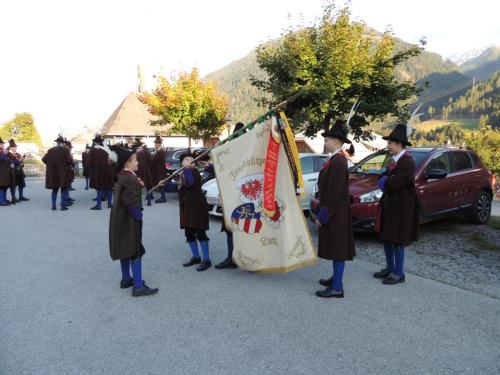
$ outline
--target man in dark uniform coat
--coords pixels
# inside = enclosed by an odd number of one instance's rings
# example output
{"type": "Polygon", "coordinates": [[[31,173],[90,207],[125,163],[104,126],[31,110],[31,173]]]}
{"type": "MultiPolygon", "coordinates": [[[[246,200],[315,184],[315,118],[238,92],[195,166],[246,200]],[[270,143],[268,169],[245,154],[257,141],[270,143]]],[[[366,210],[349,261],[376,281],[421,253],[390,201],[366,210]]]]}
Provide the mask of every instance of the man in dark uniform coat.
{"type": "Polygon", "coordinates": [[[17,187],[19,193],[18,202],[30,200],[24,196],[25,181],[24,166],[24,156],[23,156],[17,152],[17,145],[12,138],[9,142],[9,152],[13,161],[14,166],[13,177],[13,183],[11,189],[12,201],[15,202],[16,198],[15,192],[17,187]]]}
{"type": "Polygon", "coordinates": [[[317,291],[316,296],[324,298],[344,298],[344,293],[342,280],[345,265],[345,261],[351,261],[355,255],[354,243],[352,230],[351,201],[349,191],[349,178],[347,160],[342,149],[344,143],[352,143],[347,137],[344,122],[337,120],[330,130],[322,134],[325,139],[325,149],[333,154],[323,167],[318,178],[319,207],[316,223],[319,227],[318,257],[333,261],[333,277],[326,279],[321,279],[320,284],[327,286],[325,290],[317,291]]]}
{"type": "Polygon", "coordinates": [[[201,264],[197,267],[197,271],[204,271],[212,266],[209,255],[209,239],[205,233],[209,228],[209,215],[208,204],[205,196],[201,188],[201,176],[199,172],[193,165],[194,155],[188,152],[181,155],[181,165],[185,168],[180,177],[179,184],[180,229],[184,229],[186,238],[192,254],[192,258],[188,262],[183,264],[184,268],[197,264],[201,264]],[[198,242],[200,243],[202,251],[202,258],[200,257],[198,249],[198,242]]]}
{"type": "MultiPolygon", "coordinates": [[[[151,165],[151,172],[153,180],[154,185],[157,185],[160,181],[165,179],[167,176],[166,166],[165,165],[166,151],[162,145],[163,141],[160,136],[156,136],[154,143],[156,151],[153,157],[151,165]]],[[[154,202],[156,203],[166,203],[165,186],[161,186],[159,190],[160,190],[161,197],[154,202]]]]}
{"type": "Polygon", "coordinates": [[[68,150],[64,145],[64,140],[60,135],[55,141],[57,146],[50,148],[42,160],[46,165],[46,188],[52,190],[51,201],[52,199],[52,210],[56,210],[56,203],[58,191],[61,190],[61,210],[64,211],[68,209],[67,204],[69,193],[70,179],[68,171],[73,162],[73,160],[68,150]]]}
{"type": "Polygon", "coordinates": [[[112,204],[112,191],[115,179],[115,167],[112,160],[110,158],[109,148],[104,146],[103,140],[99,134],[93,140],[94,145],[89,153],[88,159],[88,163],[91,175],[91,187],[97,190],[97,198],[96,205],[90,209],[95,210],[101,210],[101,206],[102,200],[107,199],[108,203],[108,208],[111,208],[112,204]]]}
{"type": "Polygon", "coordinates": [[[89,190],[90,170],[88,164],[88,158],[90,150],[90,146],[87,144],[85,149],[83,153],[82,154],[82,165],[83,173],[82,173],[85,178],[85,184],[86,182],[85,190],[89,190]]]}
{"type": "Polygon", "coordinates": [[[383,283],[387,285],[394,285],[405,281],[404,266],[404,247],[418,239],[419,221],[419,207],[415,185],[415,162],[412,156],[405,148],[412,145],[407,138],[407,127],[399,123],[391,134],[382,138],[388,141],[388,151],[393,156],[386,173],[379,178],[378,183],[383,193],[379,205],[376,228],[380,232],[384,247],[386,259],[386,268],[374,274],[375,278],[383,279],[383,283]]]}
{"type": "MultiPolygon", "coordinates": [[[[138,170],[137,174],[142,180],[144,184],[147,191],[149,191],[154,187],[153,178],[151,173],[152,165],[152,159],[150,154],[145,145],[143,145],[141,141],[137,140],[132,147],[136,149],[136,156],[139,163],[138,170]]],[[[151,205],[152,193],[147,197],[147,205],[149,206],[151,205]]]]}
{"type": "Polygon", "coordinates": [[[11,204],[7,200],[7,191],[11,184],[11,180],[12,170],[14,167],[13,161],[11,159],[8,154],[8,151],[4,149],[4,142],[0,137],[0,206],[8,206],[11,204]]]}
{"type": "Polygon", "coordinates": [[[110,257],[114,260],[120,260],[122,275],[120,285],[121,289],[132,287],[132,297],[152,295],[158,292],[158,288],[149,288],[142,279],[142,258],[145,252],[142,242],[142,190],[144,185],[139,177],[135,174],[138,169],[138,161],[133,151],[116,145],[111,148],[117,155],[117,179],[113,204],[110,215],[109,236],[110,257]],[[129,275],[132,268],[133,278],[129,275]]]}

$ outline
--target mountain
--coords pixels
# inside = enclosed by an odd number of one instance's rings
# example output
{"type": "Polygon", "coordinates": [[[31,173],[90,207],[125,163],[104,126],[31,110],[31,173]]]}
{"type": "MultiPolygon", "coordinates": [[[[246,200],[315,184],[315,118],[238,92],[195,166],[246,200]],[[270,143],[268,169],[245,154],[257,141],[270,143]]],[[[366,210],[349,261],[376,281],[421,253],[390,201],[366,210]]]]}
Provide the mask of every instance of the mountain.
{"type": "Polygon", "coordinates": [[[451,102],[443,108],[442,114],[445,119],[452,118],[473,118],[478,119],[486,125],[491,125],[495,128],[500,128],[500,70],[485,81],[472,87],[464,94],[451,102]]]}
{"type": "Polygon", "coordinates": [[[460,66],[461,65],[474,58],[477,57],[482,53],[489,47],[482,47],[480,48],[473,49],[463,52],[458,52],[448,56],[447,59],[451,61],[460,66]]]}
{"type": "Polygon", "coordinates": [[[485,49],[482,53],[475,57],[464,62],[460,67],[467,75],[474,77],[488,75],[497,71],[500,70],[500,43],[497,44],[485,49]]]}

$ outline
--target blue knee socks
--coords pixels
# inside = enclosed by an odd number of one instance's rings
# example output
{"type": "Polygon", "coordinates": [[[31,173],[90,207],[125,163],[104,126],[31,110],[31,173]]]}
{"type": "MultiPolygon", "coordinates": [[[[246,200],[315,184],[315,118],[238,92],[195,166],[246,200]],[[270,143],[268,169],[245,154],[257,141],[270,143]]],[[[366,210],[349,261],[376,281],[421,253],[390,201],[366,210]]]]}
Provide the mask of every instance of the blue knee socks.
{"type": "Polygon", "coordinates": [[[199,258],[200,256],[199,254],[197,241],[193,241],[188,243],[192,253],[192,256],[196,258],[199,258]]]}
{"type": "Polygon", "coordinates": [[[100,208],[101,208],[101,204],[104,197],[104,192],[100,190],[98,190],[97,193],[97,197],[96,206],[100,208]]]}
{"type": "Polygon", "coordinates": [[[108,205],[111,205],[112,203],[113,194],[112,196],[112,190],[107,190],[106,192],[107,202],[108,200],[108,205]]]}
{"type": "Polygon", "coordinates": [[[24,197],[23,193],[24,187],[19,186],[19,197],[20,199],[24,197]]]}
{"type": "Polygon", "coordinates": [[[394,272],[397,276],[402,277],[404,276],[404,247],[402,246],[396,246],[394,247],[395,261],[395,270],[394,272]]]}
{"type": "Polygon", "coordinates": [[[6,190],[2,189],[0,189],[0,203],[5,203],[7,202],[6,197],[6,190]]]}
{"type": "Polygon", "coordinates": [[[233,251],[233,234],[231,233],[226,233],[227,237],[227,243],[228,259],[232,259],[233,251]]]}
{"type": "Polygon", "coordinates": [[[69,188],[61,188],[61,207],[66,207],[66,203],[69,197],[69,188]]]}
{"type": "Polygon", "coordinates": [[[201,249],[202,247],[203,260],[206,261],[210,261],[209,254],[209,242],[207,241],[200,241],[201,249]]]}
{"type": "Polygon", "coordinates": [[[53,189],[51,195],[52,208],[55,209],[56,207],[56,203],[57,199],[58,189],[53,189]]]}
{"type": "Polygon", "coordinates": [[[384,242],[384,250],[387,264],[387,268],[389,272],[393,273],[395,272],[394,255],[394,247],[392,243],[384,242]]]}
{"type": "Polygon", "coordinates": [[[131,260],[130,258],[125,258],[127,259],[120,259],[121,270],[122,274],[122,281],[127,281],[131,279],[132,278],[130,274],[131,260]]]}
{"type": "Polygon", "coordinates": [[[333,281],[332,285],[334,290],[339,291],[343,291],[343,281],[342,283],[344,269],[345,267],[345,261],[333,261],[333,267],[334,271],[333,276],[333,281]]]}
{"type": "Polygon", "coordinates": [[[131,265],[133,277],[133,287],[136,288],[140,288],[143,286],[142,273],[142,265],[141,258],[137,258],[139,259],[131,260],[131,265]]]}

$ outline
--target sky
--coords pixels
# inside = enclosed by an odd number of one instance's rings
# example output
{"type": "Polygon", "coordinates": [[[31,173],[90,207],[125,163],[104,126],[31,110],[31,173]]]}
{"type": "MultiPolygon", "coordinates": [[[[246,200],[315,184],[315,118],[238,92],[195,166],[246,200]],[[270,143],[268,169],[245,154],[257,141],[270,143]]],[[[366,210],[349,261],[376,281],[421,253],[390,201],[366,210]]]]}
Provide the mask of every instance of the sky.
{"type": "MultiPolygon", "coordinates": [[[[26,111],[33,114],[37,126],[44,140],[49,142],[61,130],[69,137],[84,127],[100,128],[128,92],[137,88],[137,64],[143,67],[146,84],[150,87],[154,84],[153,75],[160,73],[168,75],[198,67],[203,76],[244,56],[260,43],[279,36],[283,29],[291,25],[309,24],[322,13],[323,0],[252,1],[244,0],[178,1],[152,0],[17,0],[0,2],[0,124],[12,118],[15,113],[26,111]]],[[[441,0],[351,0],[352,17],[382,32],[390,26],[396,36],[414,44],[424,35],[428,43],[426,49],[445,56],[494,44],[500,42],[500,1],[492,0],[459,1],[441,0]]]]}

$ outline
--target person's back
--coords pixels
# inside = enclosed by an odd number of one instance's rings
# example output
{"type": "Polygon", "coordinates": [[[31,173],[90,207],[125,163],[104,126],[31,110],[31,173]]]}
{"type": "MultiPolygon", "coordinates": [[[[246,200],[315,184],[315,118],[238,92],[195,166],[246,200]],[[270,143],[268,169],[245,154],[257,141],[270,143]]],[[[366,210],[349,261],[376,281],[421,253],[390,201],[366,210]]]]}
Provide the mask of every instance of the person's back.
{"type": "Polygon", "coordinates": [[[47,154],[43,157],[42,161],[46,164],[46,189],[54,189],[69,186],[70,181],[69,180],[67,170],[70,162],[70,156],[67,150],[63,147],[59,146],[56,146],[48,150],[47,154]]]}

